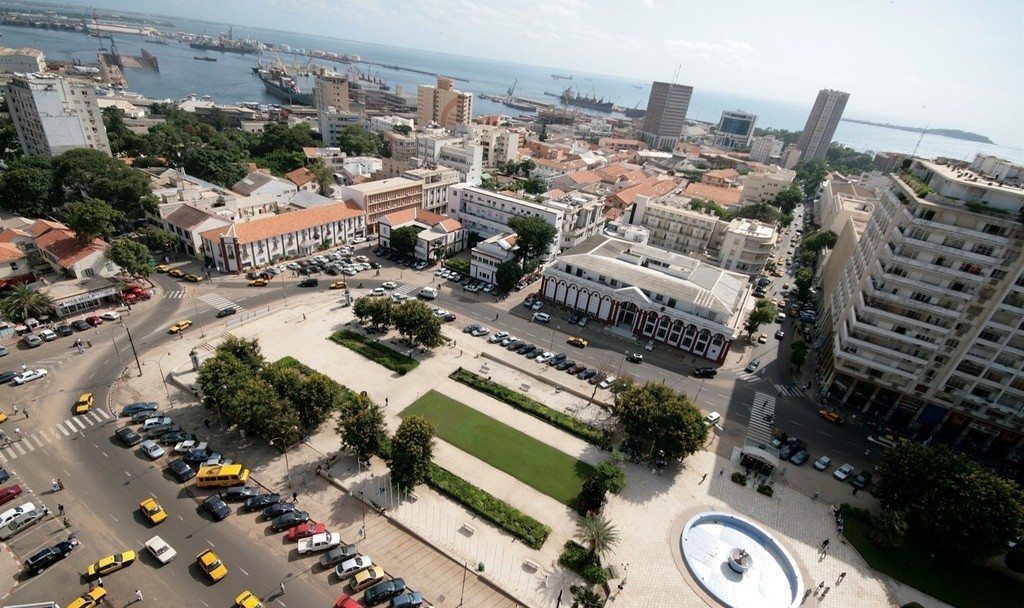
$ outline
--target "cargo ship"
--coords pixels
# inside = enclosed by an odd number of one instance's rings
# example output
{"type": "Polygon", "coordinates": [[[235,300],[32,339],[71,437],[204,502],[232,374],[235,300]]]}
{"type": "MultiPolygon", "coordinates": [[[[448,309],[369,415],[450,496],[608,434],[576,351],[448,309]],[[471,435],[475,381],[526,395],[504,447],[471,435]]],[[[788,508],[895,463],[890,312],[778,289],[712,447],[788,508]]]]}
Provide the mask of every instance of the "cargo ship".
{"type": "Polygon", "coordinates": [[[233,39],[233,28],[229,28],[228,33],[222,33],[218,38],[214,38],[204,35],[194,39],[189,43],[189,47],[200,50],[213,50],[223,52],[230,52],[244,54],[255,54],[259,52],[260,46],[258,41],[245,39],[243,40],[237,40],[233,39]]]}
{"type": "Polygon", "coordinates": [[[612,112],[614,103],[610,101],[605,101],[602,96],[599,100],[593,92],[589,96],[585,96],[573,91],[571,88],[567,88],[559,97],[560,101],[564,104],[587,108],[607,112],[612,112]]]}
{"type": "Polygon", "coordinates": [[[294,78],[288,75],[286,71],[277,67],[272,67],[259,70],[257,74],[264,85],[268,93],[275,97],[288,102],[289,104],[311,106],[313,105],[313,97],[311,92],[303,92],[294,78]]]}
{"type": "Polygon", "coordinates": [[[194,56],[193,58],[194,60],[212,62],[216,62],[218,59],[214,57],[202,56],[194,56]]]}
{"type": "Polygon", "coordinates": [[[570,75],[556,74],[551,74],[551,78],[558,80],[572,80],[574,76],[570,75]]]}

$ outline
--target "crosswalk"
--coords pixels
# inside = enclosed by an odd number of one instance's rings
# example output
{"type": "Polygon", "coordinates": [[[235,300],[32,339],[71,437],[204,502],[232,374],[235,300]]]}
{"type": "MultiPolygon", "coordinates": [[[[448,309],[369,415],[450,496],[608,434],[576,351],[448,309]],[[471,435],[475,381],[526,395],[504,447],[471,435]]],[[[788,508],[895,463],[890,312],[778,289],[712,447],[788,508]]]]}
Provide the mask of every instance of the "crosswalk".
{"type": "Polygon", "coordinates": [[[771,432],[775,409],[775,399],[766,393],[759,391],[755,393],[753,405],[750,416],[747,437],[759,443],[769,443],[772,439],[771,432]]]}
{"type": "Polygon", "coordinates": [[[109,413],[102,409],[95,409],[87,413],[65,420],[51,427],[41,429],[20,439],[12,433],[7,434],[13,442],[0,450],[0,462],[9,462],[54,442],[71,436],[90,427],[106,422],[114,418],[109,413]]]}
{"type": "Polygon", "coordinates": [[[413,297],[413,292],[418,291],[419,288],[415,285],[402,283],[398,285],[397,289],[392,290],[392,293],[413,297]]]}
{"type": "Polygon", "coordinates": [[[773,385],[779,393],[781,397],[783,395],[794,397],[802,397],[803,393],[796,384],[792,383],[786,385],[774,384],[773,385]]]}
{"type": "Polygon", "coordinates": [[[233,308],[240,312],[244,310],[244,307],[221,295],[216,293],[207,293],[198,299],[217,310],[221,310],[227,308],[233,308]]]}
{"type": "Polygon", "coordinates": [[[163,293],[163,299],[181,299],[187,296],[187,290],[175,290],[173,291],[167,291],[163,293]]]}

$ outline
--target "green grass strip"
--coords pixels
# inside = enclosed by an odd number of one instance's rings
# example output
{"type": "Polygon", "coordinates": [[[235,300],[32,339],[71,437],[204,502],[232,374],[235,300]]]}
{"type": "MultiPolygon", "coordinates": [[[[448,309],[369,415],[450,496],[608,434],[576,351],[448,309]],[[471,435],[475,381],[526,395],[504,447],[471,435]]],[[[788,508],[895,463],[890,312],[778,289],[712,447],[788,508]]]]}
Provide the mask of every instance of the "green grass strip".
{"type": "Polygon", "coordinates": [[[340,330],[330,336],[331,340],[354,351],[371,360],[391,370],[403,375],[416,368],[420,364],[417,360],[407,356],[366,336],[346,330],[340,330]]]}

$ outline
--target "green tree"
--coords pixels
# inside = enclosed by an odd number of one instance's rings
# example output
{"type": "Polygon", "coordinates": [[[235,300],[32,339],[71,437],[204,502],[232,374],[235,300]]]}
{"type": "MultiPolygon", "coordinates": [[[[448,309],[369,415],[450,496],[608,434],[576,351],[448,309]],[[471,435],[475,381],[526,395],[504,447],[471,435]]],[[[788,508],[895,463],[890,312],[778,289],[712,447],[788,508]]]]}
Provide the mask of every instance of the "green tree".
{"type": "Polygon", "coordinates": [[[333,192],[333,187],[335,179],[333,170],[324,163],[323,160],[318,158],[307,167],[313,175],[318,185],[319,194],[326,197],[330,197],[333,192]]]}
{"type": "Polygon", "coordinates": [[[284,123],[276,122],[270,122],[265,126],[263,131],[251,142],[250,153],[254,156],[264,156],[279,151],[301,152],[304,147],[314,146],[316,142],[308,124],[300,123],[291,127],[284,123]]]}
{"type": "Polygon", "coordinates": [[[229,334],[225,339],[217,348],[218,353],[227,353],[235,357],[250,369],[255,372],[261,370],[266,363],[265,357],[263,356],[258,339],[254,338],[240,338],[229,334]]]}
{"type": "Polygon", "coordinates": [[[877,491],[883,510],[905,514],[909,537],[929,549],[952,559],[979,561],[1006,550],[1006,539],[1017,538],[1024,527],[1024,491],[1014,482],[967,458],[953,453],[942,447],[930,447],[909,443],[903,443],[886,451],[882,459],[877,491]]]}
{"type": "Polygon", "coordinates": [[[833,231],[813,231],[803,235],[800,245],[801,251],[810,251],[817,252],[823,249],[830,249],[834,247],[837,241],[838,237],[833,231]]]}
{"type": "Polygon", "coordinates": [[[517,189],[522,189],[528,194],[536,195],[544,193],[548,190],[546,183],[538,177],[529,177],[525,179],[517,182],[517,189]]]}
{"type": "Polygon", "coordinates": [[[826,160],[829,167],[835,170],[848,175],[852,174],[856,175],[864,172],[873,170],[874,166],[874,158],[872,154],[861,153],[839,143],[832,143],[826,153],[826,160]]]}
{"type": "Polygon", "coordinates": [[[685,396],[662,384],[648,381],[641,385],[636,385],[619,395],[615,408],[615,416],[627,434],[642,441],[646,450],[652,454],[663,451],[667,459],[685,458],[702,447],[707,437],[707,429],[700,411],[685,396]]]}
{"type": "Polygon", "coordinates": [[[780,208],[784,214],[791,214],[794,209],[803,201],[803,194],[797,186],[793,185],[786,190],[778,194],[772,204],[776,207],[780,208]]]}
{"type": "Polygon", "coordinates": [[[806,196],[812,196],[824,180],[828,172],[828,167],[826,161],[820,160],[804,161],[800,162],[796,167],[796,177],[803,185],[803,191],[806,196]]]}
{"type": "Polygon", "coordinates": [[[0,300],[0,309],[9,320],[19,322],[29,318],[36,318],[53,314],[53,302],[48,294],[35,290],[22,283],[18,283],[11,286],[0,300]]]}
{"type": "Polygon", "coordinates": [[[757,203],[755,204],[742,206],[735,210],[731,213],[732,217],[753,219],[768,223],[774,223],[779,221],[783,214],[776,208],[766,203],[757,203]]]}
{"type": "Polygon", "coordinates": [[[808,355],[809,347],[807,343],[801,340],[793,343],[791,347],[790,359],[790,363],[793,368],[798,371],[801,370],[807,359],[808,355]]]}
{"type": "Polygon", "coordinates": [[[164,229],[153,227],[143,227],[136,231],[137,236],[140,241],[152,250],[163,251],[174,250],[177,246],[179,242],[177,236],[173,233],[164,229]]]}
{"type": "Polygon", "coordinates": [[[590,587],[573,585],[569,588],[572,596],[572,603],[571,608],[602,608],[605,604],[604,599],[590,587]]]}
{"type": "Polygon", "coordinates": [[[356,318],[363,322],[370,317],[371,310],[373,307],[374,298],[363,296],[356,299],[353,303],[353,313],[356,318]]]}
{"type": "Polygon", "coordinates": [[[370,132],[360,126],[354,125],[344,128],[338,136],[338,147],[344,152],[349,155],[358,156],[366,155],[371,156],[379,156],[383,149],[383,141],[380,136],[370,132]]]}
{"type": "Polygon", "coordinates": [[[269,169],[273,175],[280,177],[291,171],[304,166],[305,162],[305,156],[302,152],[282,149],[269,152],[265,155],[254,158],[253,161],[259,166],[269,169]]]}
{"type": "Polygon", "coordinates": [[[412,127],[408,125],[401,124],[393,125],[393,131],[398,133],[402,135],[408,136],[412,131],[412,127]]]}
{"type": "Polygon", "coordinates": [[[372,456],[381,453],[383,447],[387,440],[387,431],[383,409],[366,395],[353,393],[342,405],[336,428],[341,438],[342,447],[356,455],[362,461],[368,460],[372,456]]]}
{"type": "Polygon", "coordinates": [[[536,162],[529,158],[525,158],[518,165],[517,171],[522,173],[525,177],[530,178],[532,171],[536,169],[536,162]]]}
{"type": "Polygon", "coordinates": [[[752,339],[754,334],[757,333],[761,325],[767,324],[773,322],[776,318],[778,313],[778,309],[775,303],[767,299],[758,299],[754,309],[750,314],[744,326],[744,330],[748,333],[748,339],[752,339]]]}
{"type": "Polygon", "coordinates": [[[811,290],[813,286],[814,278],[814,271],[809,268],[802,268],[795,274],[795,285],[797,289],[798,299],[802,302],[809,302],[812,298],[811,290]]]}
{"type": "Polygon", "coordinates": [[[516,255],[525,270],[529,262],[539,260],[545,257],[557,234],[556,228],[537,216],[517,216],[508,219],[508,225],[517,235],[517,246],[516,255]]]}
{"type": "Polygon", "coordinates": [[[423,346],[429,348],[434,348],[445,343],[445,339],[441,331],[442,320],[423,302],[419,300],[410,300],[393,307],[391,318],[396,329],[411,342],[412,346],[423,346]]]}
{"type": "Polygon", "coordinates": [[[121,238],[114,241],[106,252],[106,256],[123,270],[127,275],[147,277],[154,272],[155,266],[148,248],[143,243],[127,238],[121,238]]]}
{"type": "Polygon", "coordinates": [[[76,241],[81,245],[85,245],[91,242],[96,238],[106,238],[114,232],[115,223],[121,219],[122,215],[107,203],[99,199],[89,199],[74,203],[68,206],[65,222],[69,228],[75,232],[76,241]]]}
{"type": "Polygon", "coordinates": [[[190,174],[201,179],[229,188],[247,175],[248,171],[246,164],[247,159],[244,155],[228,150],[214,148],[210,146],[198,146],[184,151],[182,160],[185,170],[190,174]]]}
{"type": "Polygon", "coordinates": [[[521,265],[515,261],[511,260],[498,266],[495,273],[495,281],[499,290],[506,293],[510,293],[515,287],[524,274],[521,265]]]}
{"type": "Polygon", "coordinates": [[[330,378],[318,372],[302,369],[279,361],[264,368],[262,375],[277,391],[280,396],[287,402],[298,420],[298,425],[305,435],[314,432],[342,402],[342,388],[330,378]]]}
{"type": "Polygon", "coordinates": [[[125,217],[134,218],[143,217],[145,210],[142,199],[151,192],[150,182],[145,173],[131,168],[119,160],[108,156],[99,150],[81,148],[67,151],[53,159],[53,200],[79,201],[91,198],[105,201],[125,217]]]}
{"type": "Polygon", "coordinates": [[[372,324],[378,328],[383,329],[390,327],[393,322],[394,303],[388,298],[380,297],[372,297],[369,306],[369,319],[372,324]]]}
{"type": "Polygon", "coordinates": [[[619,539],[619,534],[616,526],[611,523],[607,518],[599,515],[590,515],[583,518],[577,525],[576,537],[588,550],[591,555],[599,558],[611,552],[618,543],[619,539]]]}
{"type": "MultiPolygon", "coordinates": [[[[690,209],[698,211],[704,211],[715,215],[721,219],[728,221],[728,220],[732,219],[731,213],[722,206],[712,201],[708,201],[703,199],[695,198],[690,201],[690,209]]],[[[694,181],[699,181],[699,178],[694,181]]]]}
{"type": "Polygon", "coordinates": [[[53,210],[53,174],[50,159],[45,157],[26,157],[10,163],[9,168],[0,175],[0,209],[31,218],[47,217],[53,210]]]}
{"type": "Polygon", "coordinates": [[[619,464],[614,460],[607,460],[598,466],[595,470],[594,475],[609,493],[618,494],[625,488],[626,476],[625,472],[619,464]]]}
{"type": "Polygon", "coordinates": [[[414,252],[418,238],[418,233],[425,229],[420,226],[413,226],[411,225],[398,228],[392,231],[389,239],[390,247],[395,250],[406,255],[410,255],[414,252]]]}
{"type": "Polygon", "coordinates": [[[428,478],[433,455],[434,439],[434,427],[432,422],[424,417],[412,415],[403,419],[392,440],[388,465],[390,469],[392,481],[404,492],[408,492],[428,478]]]}
{"type": "Polygon", "coordinates": [[[515,177],[519,172],[519,163],[514,160],[508,160],[503,164],[499,163],[497,168],[507,176],[511,177],[515,177]]]}
{"type": "Polygon", "coordinates": [[[127,128],[124,119],[124,112],[118,108],[111,106],[102,110],[103,120],[112,152],[116,155],[123,154],[133,156],[145,153],[146,140],[127,128]]]}
{"type": "Polygon", "coordinates": [[[9,163],[23,156],[22,151],[16,130],[10,117],[5,114],[0,115],[0,159],[9,163]]]}
{"type": "Polygon", "coordinates": [[[618,494],[624,488],[626,480],[625,473],[615,460],[610,460],[599,465],[583,483],[581,491],[576,500],[575,508],[582,515],[586,515],[599,512],[606,499],[606,493],[618,494]]]}

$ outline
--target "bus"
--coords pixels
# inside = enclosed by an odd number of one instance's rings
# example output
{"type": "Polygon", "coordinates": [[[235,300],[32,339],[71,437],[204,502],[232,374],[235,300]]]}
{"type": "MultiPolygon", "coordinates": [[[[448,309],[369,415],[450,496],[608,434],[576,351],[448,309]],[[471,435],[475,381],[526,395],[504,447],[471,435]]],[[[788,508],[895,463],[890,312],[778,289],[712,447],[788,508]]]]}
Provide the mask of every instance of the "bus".
{"type": "Polygon", "coordinates": [[[249,470],[240,464],[229,464],[227,465],[218,465],[204,466],[200,468],[196,476],[196,486],[200,488],[215,487],[229,487],[246,484],[249,476],[249,470]]]}

